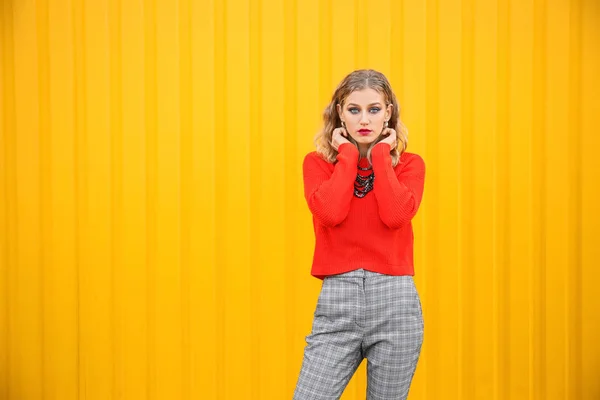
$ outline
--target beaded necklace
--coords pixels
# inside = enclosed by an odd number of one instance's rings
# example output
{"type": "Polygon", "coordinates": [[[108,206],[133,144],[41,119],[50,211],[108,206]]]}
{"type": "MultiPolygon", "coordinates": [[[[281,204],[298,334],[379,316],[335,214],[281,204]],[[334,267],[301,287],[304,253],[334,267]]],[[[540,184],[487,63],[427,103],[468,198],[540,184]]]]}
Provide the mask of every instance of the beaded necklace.
{"type": "MultiPolygon", "coordinates": [[[[368,176],[362,176],[358,172],[354,184],[354,195],[359,198],[364,197],[367,193],[373,189],[373,184],[375,177],[374,172],[371,172],[368,176]]],[[[358,166],[359,169],[365,171],[372,170],[372,166],[366,168],[358,166]]]]}

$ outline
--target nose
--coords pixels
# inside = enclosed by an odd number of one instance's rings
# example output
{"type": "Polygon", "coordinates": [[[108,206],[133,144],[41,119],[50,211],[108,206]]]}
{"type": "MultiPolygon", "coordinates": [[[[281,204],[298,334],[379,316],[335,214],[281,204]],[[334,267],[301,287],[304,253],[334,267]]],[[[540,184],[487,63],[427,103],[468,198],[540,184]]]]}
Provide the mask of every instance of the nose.
{"type": "Polygon", "coordinates": [[[360,124],[365,126],[369,124],[368,116],[368,112],[363,112],[361,117],[360,124]]]}

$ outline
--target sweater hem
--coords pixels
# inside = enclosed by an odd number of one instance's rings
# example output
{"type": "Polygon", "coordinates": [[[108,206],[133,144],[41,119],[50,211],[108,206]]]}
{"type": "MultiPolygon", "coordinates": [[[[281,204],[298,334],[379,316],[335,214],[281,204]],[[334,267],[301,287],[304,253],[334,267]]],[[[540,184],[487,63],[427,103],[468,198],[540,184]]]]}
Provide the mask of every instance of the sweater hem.
{"type": "Polygon", "coordinates": [[[358,263],[350,265],[346,264],[330,265],[313,265],[311,271],[311,275],[316,278],[322,280],[327,276],[339,274],[363,268],[362,269],[387,275],[397,276],[406,275],[414,276],[414,265],[396,265],[381,263],[358,263]]]}

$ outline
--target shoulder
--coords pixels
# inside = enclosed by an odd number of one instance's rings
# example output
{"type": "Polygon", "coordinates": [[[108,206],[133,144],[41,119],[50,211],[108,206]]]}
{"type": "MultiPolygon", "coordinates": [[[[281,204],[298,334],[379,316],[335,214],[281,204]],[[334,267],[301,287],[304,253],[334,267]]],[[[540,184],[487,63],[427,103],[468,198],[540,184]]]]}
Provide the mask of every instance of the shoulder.
{"type": "Polygon", "coordinates": [[[305,155],[304,158],[304,163],[310,162],[311,163],[317,163],[325,165],[329,165],[333,166],[333,163],[329,162],[322,154],[318,152],[313,150],[305,155]]]}
{"type": "Polygon", "coordinates": [[[423,158],[419,155],[415,153],[405,152],[401,154],[398,164],[394,168],[397,173],[403,172],[422,173],[424,174],[425,170],[425,163],[423,158]]]}
{"type": "Polygon", "coordinates": [[[323,157],[323,156],[316,151],[311,151],[304,156],[304,160],[303,162],[306,166],[306,164],[327,163],[327,162],[323,157]]]}
{"type": "Polygon", "coordinates": [[[305,160],[309,159],[310,160],[321,159],[322,161],[322,156],[316,151],[313,150],[306,154],[304,158],[305,160]]]}
{"type": "Polygon", "coordinates": [[[312,169],[316,168],[329,171],[329,170],[333,169],[334,165],[326,160],[323,155],[315,151],[311,151],[304,156],[303,165],[304,169],[312,169]]]}
{"type": "Polygon", "coordinates": [[[415,162],[419,163],[424,164],[424,162],[423,158],[419,155],[415,153],[407,152],[405,152],[401,155],[400,160],[402,163],[415,162]]]}

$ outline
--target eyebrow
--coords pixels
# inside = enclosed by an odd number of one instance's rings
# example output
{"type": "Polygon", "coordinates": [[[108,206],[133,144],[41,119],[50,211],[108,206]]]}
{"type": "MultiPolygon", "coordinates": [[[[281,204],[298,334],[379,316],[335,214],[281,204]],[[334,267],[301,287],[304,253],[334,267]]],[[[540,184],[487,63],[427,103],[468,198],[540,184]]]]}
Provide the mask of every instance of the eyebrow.
{"type": "MultiPolygon", "coordinates": [[[[373,103],[372,103],[367,106],[376,105],[381,105],[381,103],[377,102],[373,103]]],[[[361,107],[357,104],[353,103],[349,103],[348,106],[357,106],[361,107]]]]}

